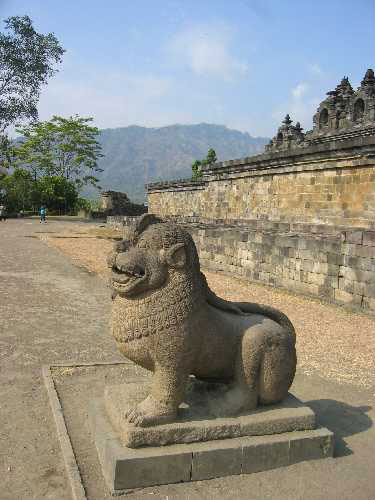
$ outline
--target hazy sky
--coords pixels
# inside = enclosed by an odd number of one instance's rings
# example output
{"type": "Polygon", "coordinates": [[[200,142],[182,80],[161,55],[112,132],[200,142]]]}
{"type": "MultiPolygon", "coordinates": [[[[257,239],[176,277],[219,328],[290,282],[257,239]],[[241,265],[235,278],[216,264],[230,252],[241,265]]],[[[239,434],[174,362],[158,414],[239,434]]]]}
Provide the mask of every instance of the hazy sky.
{"type": "Polygon", "coordinates": [[[100,128],[126,126],[132,124],[155,127],[179,123],[186,124],[203,122],[222,124],[254,135],[272,136],[287,111],[295,122],[299,120],[307,130],[312,126],[312,115],[327,91],[335,87],[344,75],[348,75],[353,86],[358,86],[367,68],[375,66],[375,0],[148,0],[0,0],[0,21],[11,15],[29,15],[38,31],[44,33],[54,32],[66,51],[59,72],[42,91],[39,107],[40,119],[48,119],[54,114],[66,116],[77,114],[94,117],[95,123],[100,128]]]}

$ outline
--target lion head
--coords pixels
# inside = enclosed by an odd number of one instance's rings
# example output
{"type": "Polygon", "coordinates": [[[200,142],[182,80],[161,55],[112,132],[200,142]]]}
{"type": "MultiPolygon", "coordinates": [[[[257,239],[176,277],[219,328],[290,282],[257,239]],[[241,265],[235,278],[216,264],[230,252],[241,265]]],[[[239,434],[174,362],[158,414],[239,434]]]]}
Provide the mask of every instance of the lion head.
{"type": "Polygon", "coordinates": [[[151,214],[145,214],[140,219],[130,239],[122,241],[116,244],[113,251],[109,254],[107,262],[112,271],[110,281],[111,286],[115,293],[124,297],[134,297],[146,292],[158,289],[163,286],[166,282],[174,277],[189,274],[193,272],[199,273],[199,260],[196,248],[193,240],[189,233],[180,226],[169,222],[165,222],[151,214]]]}

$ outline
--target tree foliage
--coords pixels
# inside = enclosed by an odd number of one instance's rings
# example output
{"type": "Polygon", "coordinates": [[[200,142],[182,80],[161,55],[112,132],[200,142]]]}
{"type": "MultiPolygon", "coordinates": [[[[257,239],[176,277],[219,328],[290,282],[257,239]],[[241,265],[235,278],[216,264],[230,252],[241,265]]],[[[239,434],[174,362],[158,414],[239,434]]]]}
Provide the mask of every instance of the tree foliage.
{"type": "Polygon", "coordinates": [[[210,148],[208,151],[205,161],[206,161],[206,164],[211,165],[217,162],[217,158],[216,153],[214,149],[210,148]]]}
{"type": "Polygon", "coordinates": [[[202,176],[201,165],[202,167],[202,162],[199,160],[195,160],[192,165],[192,179],[197,179],[202,176]]]}
{"type": "Polygon", "coordinates": [[[74,182],[78,191],[84,186],[89,184],[98,188],[98,180],[94,174],[103,170],[97,166],[97,159],[102,156],[101,147],[96,138],[99,133],[98,128],[87,125],[94,119],[76,116],[68,118],[55,116],[49,121],[32,123],[17,130],[23,136],[24,140],[18,147],[16,151],[18,164],[30,169],[34,179],[45,176],[63,176],[66,180],[74,182]]]}
{"type": "Polygon", "coordinates": [[[15,156],[15,152],[14,147],[12,142],[9,138],[7,134],[0,132],[0,167],[7,169],[10,167],[15,156]]]}
{"type": "Polygon", "coordinates": [[[64,213],[71,212],[74,208],[78,199],[78,192],[74,183],[61,176],[46,176],[38,179],[35,184],[35,195],[34,199],[37,206],[45,205],[48,209],[57,213],[64,213]]]}
{"type": "Polygon", "coordinates": [[[77,208],[79,199],[77,188],[74,182],[69,181],[65,178],[60,176],[47,176],[41,177],[35,180],[30,171],[20,168],[16,168],[13,173],[4,177],[0,182],[0,189],[2,194],[0,201],[7,207],[7,211],[13,213],[21,211],[36,210],[42,205],[46,206],[48,210],[58,214],[72,212],[77,208]]]}
{"type": "Polygon", "coordinates": [[[192,165],[192,178],[193,180],[197,180],[202,177],[203,173],[202,172],[202,166],[209,165],[209,166],[217,162],[217,158],[216,153],[214,149],[210,148],[206,156],[207,157],[202,160],[195,160],[192,165]]]}
{"type": "Polygon", "coordinates": [[[60,45],[54,34],[44,35],[36,32],[28,16],[15,16],[5,19],[5,31],[0,33],[0,132],[5,130],[9,125],[21,119],[37,119],[37,105],[39,98],[41,86],[47,83],[48,78],[55,74],[54,64],[60,62],[65,51],[60,45]]]}
{"type": "Polygon", "coordinates": [[[33,203],[33,195],[34,193],[31,173],[23,169],[15,169],[12,175],[6,175],[0,182],[0,187],[2,195],[1,198],[1,202],[6,205],[8,211],[15,212],[29,209],[33,203]]]}

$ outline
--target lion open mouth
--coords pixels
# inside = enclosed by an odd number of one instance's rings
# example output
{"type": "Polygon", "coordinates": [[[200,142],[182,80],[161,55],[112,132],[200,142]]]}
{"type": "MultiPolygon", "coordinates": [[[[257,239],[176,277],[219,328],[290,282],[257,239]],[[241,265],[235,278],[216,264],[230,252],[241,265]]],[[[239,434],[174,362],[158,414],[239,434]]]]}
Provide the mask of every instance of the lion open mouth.
{"type": "Polygon", "coordinates": [[[128,292],[132,290],[137,285],[145,280],[147,276],[145,270],[139,266],[135,266],[134,268],[123,268],[119,269],[115,266],[112,270],[112,274],[111,283],[113,288],[120,293],[128,292]]]}

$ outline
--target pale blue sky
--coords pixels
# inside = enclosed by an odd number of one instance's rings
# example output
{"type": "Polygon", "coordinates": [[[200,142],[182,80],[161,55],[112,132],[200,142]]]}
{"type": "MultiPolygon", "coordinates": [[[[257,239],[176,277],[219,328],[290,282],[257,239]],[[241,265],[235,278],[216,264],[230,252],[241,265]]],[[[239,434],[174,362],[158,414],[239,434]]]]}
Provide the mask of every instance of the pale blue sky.
{"type": "Polygon", "coordinates": [[[327,91],[335,87],[344,75],[348,75],[353,86],[358,86],[367,68],[375,66],[375,0],[369,0],[167,0],[110,0],[106,2],[95,0],[0,0],[0,20],[12,15],[30,15],[38,32],[53,32],[67,51],[59,72],[43,90],[39,104],[40,119],[48,119],[54,114],[68,116],[77,113],[83,116],[94,116],[96,126],[103,128],[136,125],[157,127],[177,123],[215,123],[248,132],[254,136],[272,136],[284,115],[289,112],[293,120],[299,120],[307,130],[312,126],[312,115],[327,91]]]}

